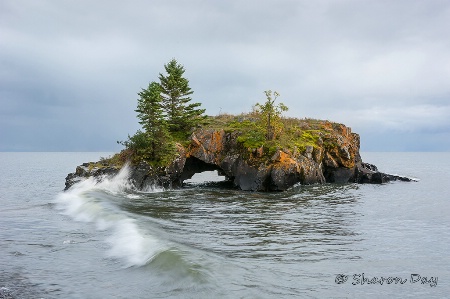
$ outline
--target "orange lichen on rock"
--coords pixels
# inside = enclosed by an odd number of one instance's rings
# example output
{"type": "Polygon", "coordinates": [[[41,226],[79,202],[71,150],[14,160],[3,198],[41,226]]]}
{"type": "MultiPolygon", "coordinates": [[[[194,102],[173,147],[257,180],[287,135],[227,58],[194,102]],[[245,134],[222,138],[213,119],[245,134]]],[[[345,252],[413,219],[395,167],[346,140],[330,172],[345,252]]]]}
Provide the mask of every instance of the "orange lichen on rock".
{"type": "Polygon", "coordinates": [[[211,135],[210,147],[209,150],[213,152],[221,152],[223,149],[223,144],[224,130],[217,130],[219,131],[214,131],[211,135]]]}
{"type": "Polygon", "coordinates": [[[270,160],[274,162],[274,166],[275,165],[279,167],[286,168],[286,169],[290,167],[290,165],[298,163],[292,158],[293,157],[289,154],[284,152],[285,151],[278,150],[270,160]]]}
{"type": "Polygon", "coordinates": [[[278,169],[290,172],[295,172],[299,173],[300,171],[300,165],[298,161],[294,159],[293,159],[291,155],[280,150],[278,150],[272,158],[271,160],[275,163],[272,165],[274,169],[278,169]]]}
{"type": "Polygon", "coordinates": [[[196,130],[191,136],[191,143],[188,147],[188,149],[186,152],[186,157],[188,158],[192,156],[201,159],[208,163],[213,163],[218,164],[224,156],[224,140],[225,134],[224,130],[196,130]]]}

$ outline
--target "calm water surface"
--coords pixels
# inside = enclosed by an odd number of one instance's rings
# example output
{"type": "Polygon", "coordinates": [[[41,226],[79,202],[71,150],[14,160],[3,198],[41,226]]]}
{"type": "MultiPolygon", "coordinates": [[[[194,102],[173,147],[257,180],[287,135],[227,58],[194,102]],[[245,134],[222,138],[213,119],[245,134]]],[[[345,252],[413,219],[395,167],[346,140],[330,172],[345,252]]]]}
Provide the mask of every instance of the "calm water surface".
{"type": "Polygon", "coordinates": [[[363,160],[377,165],[381,171],[419,178],[420,182],[377,185],[360,185],[356,184],[299,186],[282,193],[254,193],[235,190],[214,173],[204,173],[193,178],[183,189],[173,190],[151,189],[140,192],[133,190],[126,182],[126,170],[116,177],[98,184],[90,180],[84,181],[67,192],[62,192],[65,176],[83,162],[96,160],[110,153],[0,153],[0,298],[447,298],[450,293],[450,215],[450,172],[450,153],[363,153],[363,160]]]}

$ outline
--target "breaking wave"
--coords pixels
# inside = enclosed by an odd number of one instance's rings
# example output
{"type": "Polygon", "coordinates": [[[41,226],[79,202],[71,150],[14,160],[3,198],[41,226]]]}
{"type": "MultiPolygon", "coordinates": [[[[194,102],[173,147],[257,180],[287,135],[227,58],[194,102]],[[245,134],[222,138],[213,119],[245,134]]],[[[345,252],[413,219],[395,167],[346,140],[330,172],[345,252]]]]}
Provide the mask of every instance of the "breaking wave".
{"type": "MultiPolygon", "coordinates": [[[[139,226],[137,220],[127,213],[123,211],[114,203],[139,197],[139,195],[132,193],[134,189],[133,185],[129,182],[129,167],[125,166],[115,177],[103,177],[100,182],[93,178],[88,178],[74,185],[68,190],[57,195],[56,200],[56,207],[64,213],[77,221],[89,222],[95,224],[98,230],[107,230],[110,234],[106,241],[110,246],[108,256],[114,258],[118,258],[124,261],[127,266],[142,266],[147,264],[151,261],[160,253],[170,249],[169,245],[149,232],[148,226],[144,229],[139,226]]],[[[160,192],[163,190],[156,188],[147,188],[144,192],[160,192]]]]}

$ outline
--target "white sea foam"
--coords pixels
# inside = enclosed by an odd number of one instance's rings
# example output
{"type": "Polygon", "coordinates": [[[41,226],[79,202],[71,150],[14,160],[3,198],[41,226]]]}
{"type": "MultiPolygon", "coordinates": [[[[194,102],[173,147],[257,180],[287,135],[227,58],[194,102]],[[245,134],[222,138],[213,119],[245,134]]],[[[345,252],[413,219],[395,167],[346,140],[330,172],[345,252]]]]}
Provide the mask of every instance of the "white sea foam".
{"type": "MultiPolygon", "coordinates": [[[[109,230],[111,234],[106,241],[110,244],[109,257],[118,258],[125,262],[127,266],[141,266],[147,263],[160,252],[168,248],[162,241],[153,236],[150,232],[142,230],[138,225],[136,220],[131,218],[129,215],[117,208],[108,201],[108,197],[105,193],[111,194],[115,196],[121,196],[124,200],[132,200],[133,197],[127,199],[126,191],[132,190],[132,186],[129,181],[129,167],[124,167],[115,177],[104,177],[101,181],[91,178],[82,181],[73,186],[68,190],[59,194],[56,199],[57,208],[63,211],[63,213],[78,221],[90,222],[95,224],[98,230],[109,230]]],[[[150,189],[145,191],[150,192],[150,189]]]]}
{"type": "Polygon", "coordinates": [[[107,177],[103,177],[102,180],[95,186],[99,189],[101,189],[111,193],[114,194],[122,193],[128,190],[132,190],[134,186],[130,183],[129,178],[130,169],[128,164],[126,164],[119,172],[117,175],[111,178],[107,177]]]}
{"type": "Polygon", "coordinates": [[[130,199],[138,199],[142,198],[141,195],[137,194],[127,194],[126,197],[130,199]]]}
{"type": "Polygon", "coordinates": [[[140,192],[145,193],[152,193],[161,192],[165,191],[165,189],[161,187],[157,187],[156,185],[149,185],[145,186],[141,191],[140,189],[140,192]]]}
{"type": "Polygon", "coordinates": [[[154,237],[141,231],[137,225],[135,220],[129,218],[125,218],[116,222],[113,229],[113,233],[107,240],[111,247],[108,255],[116,258],[120,258],[126,261],[129,266],[141,266],[146,264],[150,261],[160,252],[166,249],[161,242],[161,241],[154,237]]]}

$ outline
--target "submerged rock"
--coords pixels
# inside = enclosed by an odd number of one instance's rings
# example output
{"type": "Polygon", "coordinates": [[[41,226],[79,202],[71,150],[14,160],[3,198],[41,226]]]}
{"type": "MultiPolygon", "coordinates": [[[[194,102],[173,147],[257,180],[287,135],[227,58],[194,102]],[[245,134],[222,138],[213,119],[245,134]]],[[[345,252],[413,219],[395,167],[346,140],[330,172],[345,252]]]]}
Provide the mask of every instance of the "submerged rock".
{"type": "MultiPolygon", "coordinates": [[[[136,188],[141,189],[151,185],[157,185],[167,187],[179,187],[196,173],[204,171],[217,170],[241,190],[258,191],[283,191],[297,184],[336,183],[370,183],[379,184],[397,180],[406,181],[411,181],[411,179],[379,172],[376,166],[362,162],[360,155],[360,139],[358,134],[352,133],[350,128],[340,124],[323,121],[320,124],[323,130],[315,145],[308,145],[301,151],[296,146],[292,152],[288,149],[276,149],[273,154],[267,154],[263,147],[252,149],[244,148],[237,138],[241,135],[238,131],[227,132],[222,129],[198,129],[191,134],[189,146],[177,145],[178,154],[168,167],[155,168],[144,162],[130,167],[130,179],[136,188]]],[[[87,177],[94,177],[100,180],[105,176],[117,174],[120,168],[111,165],[104,165],[97,163],[84,163],[76,168],[75,173],[69,174],[66,178],[66,190],[79,181],[87,177]]]]}

